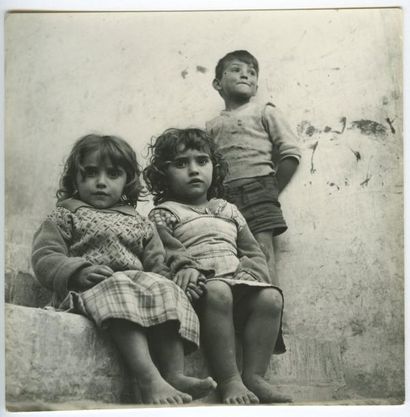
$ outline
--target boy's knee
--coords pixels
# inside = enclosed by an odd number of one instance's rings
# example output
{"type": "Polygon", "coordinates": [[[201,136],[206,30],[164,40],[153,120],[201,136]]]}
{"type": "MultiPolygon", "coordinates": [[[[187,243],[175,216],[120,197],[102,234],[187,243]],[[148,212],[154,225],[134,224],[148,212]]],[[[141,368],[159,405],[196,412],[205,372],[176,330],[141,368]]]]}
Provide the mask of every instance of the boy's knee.
{"type": "Polygon", "coordinates": [[[261,249],[267,260],[274,258],[274,249],[272,236],[271,232],[261,232],[255,234],[255,238],[257,241],[261,249]]]}

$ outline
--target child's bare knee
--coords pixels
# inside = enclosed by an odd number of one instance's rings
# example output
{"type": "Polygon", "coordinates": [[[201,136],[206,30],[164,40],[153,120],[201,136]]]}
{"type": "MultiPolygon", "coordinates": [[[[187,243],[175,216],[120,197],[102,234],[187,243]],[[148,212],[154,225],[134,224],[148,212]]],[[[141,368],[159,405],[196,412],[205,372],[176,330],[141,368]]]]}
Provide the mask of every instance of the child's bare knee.
{"type": "Polygon", "coordinates": [[[258,302],[261,309],[265,309],[273,314],[277,314],[281,312],[283,307],[283,298],[281,294],[277,289],[273,288],[266,288],[260,292],[260,295],[258,299],[258,302]]]}
{"type": "Polygon", "coordinates": [[[208,305],[212,305],[214,307],[227,309],[232,307],[232,303],[233,299],[231,289],[229,285],[221,281],[212,281],[207,283],[206,301],[208,305]]]}

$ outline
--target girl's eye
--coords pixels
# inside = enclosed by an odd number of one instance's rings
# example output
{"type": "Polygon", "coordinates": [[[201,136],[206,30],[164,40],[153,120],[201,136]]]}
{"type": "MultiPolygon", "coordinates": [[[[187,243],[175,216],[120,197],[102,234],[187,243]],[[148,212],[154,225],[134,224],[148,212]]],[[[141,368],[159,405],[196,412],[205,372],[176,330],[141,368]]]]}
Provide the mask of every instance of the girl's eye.
{"type": "Polygon", "coordinates": [[[174,161],[173,162],[173,166],[177,168],[185,168],[187,165],[187,160],[183,159],[178,159],[174,161]]]}
{"type": "Polygon", "coordinates": [[[108,176],[111,178],[119,178],[117,177],[121,176],[121,171],[119,169],[113,168],[112,169],[108,169],[107,172],[108,176]]]}
{"type": "Polygon", "coordinates": [[[250,75],[255,76],[256,76],[256,71],[254,70],[250,70],[249,73],[250,75]]]}
{"type": "Polygon", "coordinates": [[[210,158],[208,157],[202,157],[198,158],[198,164],[202,166],[204,166],[210,162],[210,158]]]}
{"type": "Polygon", "coordinates": [[[98,169],[95,167],[85,167],[84,172],[84,176],[87,177],[95,177],[98,173],[98,169]]]}

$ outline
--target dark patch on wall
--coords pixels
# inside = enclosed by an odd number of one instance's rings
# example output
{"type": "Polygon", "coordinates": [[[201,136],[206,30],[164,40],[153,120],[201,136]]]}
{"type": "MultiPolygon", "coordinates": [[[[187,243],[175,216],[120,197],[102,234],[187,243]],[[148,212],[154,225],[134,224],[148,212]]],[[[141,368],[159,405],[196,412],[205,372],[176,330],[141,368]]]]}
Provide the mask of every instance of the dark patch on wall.
{"type": "Polygon", "coordinates": [[[357,161],[357,162],[361,160],[361,155],[358,151],[352,150],[354,149],[349,148],[355,156],[357,161]]]}
{"type": "Polygon", "coordinates": [[[331,131],[338,134],[342,134],[344,131],[346,127],[346,120],[347,122],[346,116],[345,118],[344,116],[340,118],[339,121],[340,122],[342,126],[340,130],[333,130],[331,131]]]}
{"type": "Polygon", "coordinates": [[[364,181],[359,184],[362,186],[362,187],[367,186],[371,178],[371,175],[370,177],[368,173],[364,181]]]}
{"type": "Polygon", "coordinates": [[[312,149],[311,162],[311,166],[310,173],[313,174],[317,171],[316,170],[314,167],[313,159],[319,142],[317,141],[312,145],[309,147],[312,149]]]}
{"type": "Polygon", "coordinates": [[[308,121],[305,120],[303,121],[297,125],[297,130],[299,134],[304,135],[311,137],[316,133],[320,133],[320,130],[315,127],[308,121]]]}
{"type": "Polygon", "coordinates": [[[186,69],[184,69],[181,73],[182,78],[185,79],[188,74],[188,70],[186,69]]]}
{"type": "Polygon", "coordinates": [[[361,132],[362,134],[369,135],[382,136],[386,135],[386,127],[383,125],[375,121],[369,120],[365,120],[360,120],[354,121],[350,124],[352,128],[358,128],[361,132]]]}
{"type": "Polygon", "coordinates": [[[349,324],[350,324],[350,326],[352,333],[353,336],[361,335],[365,331],[365,327],[364,323],[360,320],[351,320],[349,324]]]}
{"type": "Polygon", "coordinates": [[[206,73],[208,70],[207,68],[199,65],[197,65],[196,68],[197,71],[202,73],[206,73]]]}
{"type": "Polygon", "coordinates": [[[394,126],[393,128],[393,124],[394,120],[389,119],[391,118],[386,118],[386,121],[388,124],[392,133],[395,134],[395,131],[396,133],[394,126]]]}
{"type": "Polygon", "coordinates": [[[340,188],[336,183],[332,182],[328,182],[327,184],[331,187],[336,187],[338,191],[339,189],[340,191],[340,188]]]}
{"type": "Polygon", "coordinates": [[[318,131],[314,126],[310,125],[311,126],[308,126],[305,132],[306,134],[307,135],[311,137],[315,132],[319,132],[318,131]]]}
{"type": "Polygon", "coordinates": [[[322,132],[326,133],[330,133],[328,132],[339,134],[339,135],[343,133],[346,127],[346,117],[341,117],[339,120],[341,126],[339,129],[335,129],[330,126],[326,125],[322,130],[312,125],[309,121],[305,120],[304,120],[297,125],[297,131],[299,135],[305,135],[311,137],[315,134],[322,133],[322,132]]]}

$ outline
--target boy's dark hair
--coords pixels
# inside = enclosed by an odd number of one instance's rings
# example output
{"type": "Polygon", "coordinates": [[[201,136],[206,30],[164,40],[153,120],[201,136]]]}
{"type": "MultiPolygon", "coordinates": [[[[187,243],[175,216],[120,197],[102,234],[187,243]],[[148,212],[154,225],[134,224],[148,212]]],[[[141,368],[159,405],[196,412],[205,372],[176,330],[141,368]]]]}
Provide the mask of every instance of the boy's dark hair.
{"type": "Polygon", "coordinates": [[[171,197],[169,194],[169,185],[166,171],[169,161],[172,161],[181,150],[194,149],[208,153],[213,165],[213,175],[211,184],[207,195],[208,199],[223,196],[223,181],[228,171],[228,167],[227,163],[217,149],[216,145],[212,138],[203,130],[195,128],[180,129],[170,128],[156,138],[153,138],[151,142],[148,146],[148,150],[150,154],[149,160],[149,164],[143,171],[143,176],[149,190],[153,195],[154,205],[158,205],[171,197]]]}
{"type": "Polygon", "coordinates": [[[60,180],[59,188],[56,195],[59,202],[75,196],[77,192],[76,177],[79,172],[84,176],[84,169],[82,165],[85,156],[97,150],[99,162],[103,162],[107,159],[116,167],[121,167],[125,170],[127,177],[121,200],[122,203],[135,207],[140,196],[145,194],[144,189],[139,178],[141,171],[134,151],[126,141],[116,136],[106,135],[89,134],[79,139],[74,145],[72,150],[65,163],[63,173],[60,180]]]}
{"type": "Polygon", "coordinates": [[[215,71],[215,78],[219,81],[222,77],[224,69],[227,63],[235,59],[246,63],[253,66],[259,75],[259,65],[257,60],[252,54],[245,50],[237,50],[229,53],[219,60],[216,66],[215,71]]]}

